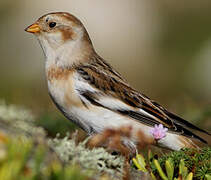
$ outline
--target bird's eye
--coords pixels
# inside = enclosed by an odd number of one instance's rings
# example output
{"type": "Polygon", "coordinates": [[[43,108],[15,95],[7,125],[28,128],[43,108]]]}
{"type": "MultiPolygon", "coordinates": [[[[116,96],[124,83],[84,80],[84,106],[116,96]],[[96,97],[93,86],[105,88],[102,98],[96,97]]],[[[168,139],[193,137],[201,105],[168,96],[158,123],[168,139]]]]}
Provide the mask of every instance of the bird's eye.
{"type": "Polygon", "coordinates": [[[56,26],[56,22],[50,22],[49,25],[50,28],[54,28],[56,26]]]}

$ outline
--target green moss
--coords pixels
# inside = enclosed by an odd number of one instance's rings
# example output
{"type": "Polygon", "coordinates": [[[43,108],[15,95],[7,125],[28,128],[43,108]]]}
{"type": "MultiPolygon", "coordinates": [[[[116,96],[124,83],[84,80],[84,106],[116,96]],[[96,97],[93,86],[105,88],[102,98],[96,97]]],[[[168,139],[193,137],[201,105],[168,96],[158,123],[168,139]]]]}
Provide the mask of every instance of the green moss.
{"type": "MultiPolygon", "coordinates": [[[[164,155],[159,158],[158,157],[158,161],[163,169],[164,169],[165,163],[167,159],[171,158],[174,164],[175,173],[174,176],[177,177],[178,177],[179,169],[179,164],[181,159],[183,159],[186,167],[187,167],[189,172],[193,172],[193,177],[197,179],[204,179],[206,174],[211,174],[211,149],[210,147],[206,147],[200,150],[192,149],[184,149],[180,151],[175,151],[168,154],[164,155]]],[[[156,167],[151,162],[151,167],[152,171],[154,174],[158,174],[156,167]]]]}

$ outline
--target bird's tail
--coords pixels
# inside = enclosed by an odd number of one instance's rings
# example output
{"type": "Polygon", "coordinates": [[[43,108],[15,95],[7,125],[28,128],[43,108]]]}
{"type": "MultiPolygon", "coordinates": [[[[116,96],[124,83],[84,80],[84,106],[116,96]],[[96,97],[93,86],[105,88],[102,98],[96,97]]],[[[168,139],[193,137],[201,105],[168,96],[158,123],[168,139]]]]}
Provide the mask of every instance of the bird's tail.
{"type": "Polygon", "coordinates": [[[172,150],[179,150],[183,148],[191,148],[200,149],[199,145],[198,145],[196,140],[195,139],[186,137],[181,135],[169,133],[168,132],[166,137],[162,139],[158,142],[160,146],[165,147],[172,150]]]}
{"type": "Polygon", "coordinates": [[[181,144],[181,146],[183,146],[185,148],[193,148],[200,149],[199,145],[197,145],[197,141],[195,139],[182,136],[181,137],[180,135],[179,140],[181,144]]]}

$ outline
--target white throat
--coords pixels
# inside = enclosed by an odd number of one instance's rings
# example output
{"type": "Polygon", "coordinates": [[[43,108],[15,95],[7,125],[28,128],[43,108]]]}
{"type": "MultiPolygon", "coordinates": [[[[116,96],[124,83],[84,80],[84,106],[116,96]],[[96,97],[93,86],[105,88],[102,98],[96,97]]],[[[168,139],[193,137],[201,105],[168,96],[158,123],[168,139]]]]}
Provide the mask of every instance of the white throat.
{"type": "Polygon", "coordinates": [[[77,38],[76,40],[67,40],[66,42],[62,42],[61,37],[62,36],[56,35],[54,33],[53,37],[38,36],[38,39],[45,55],[46,63],[46,68],[51,67],[49,66],[55,65],[59,67],[65,67],[72,66],[75,62],[85,61],[87,57],[88,58],[91,51],[93,51],[92,45],[91,45],[83,40],[82,36],[77,38]]]}

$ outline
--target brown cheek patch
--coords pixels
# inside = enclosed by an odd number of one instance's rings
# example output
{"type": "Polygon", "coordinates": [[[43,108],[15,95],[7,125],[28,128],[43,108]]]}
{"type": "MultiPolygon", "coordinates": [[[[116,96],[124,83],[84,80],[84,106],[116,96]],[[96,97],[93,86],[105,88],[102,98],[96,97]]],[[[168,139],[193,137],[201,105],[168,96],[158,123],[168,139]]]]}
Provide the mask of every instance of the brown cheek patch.
{"type": "Polygon", "coordinates": [[[72,29],[64,29],[62,32],[61,30],[62,34],[63,41],[72,40],[74,40],[76,38],[76,34],[74,33],[72,29]]]}
{"type": "Polygon", "coordinates": [[[65,69],[57,67],[50,67],[47,72],[47,79],[50,81],[55,79],[58,80],[66,80],[68,77],[71,72],[72,74],[72,70],[70,69],[65,69]]]}

